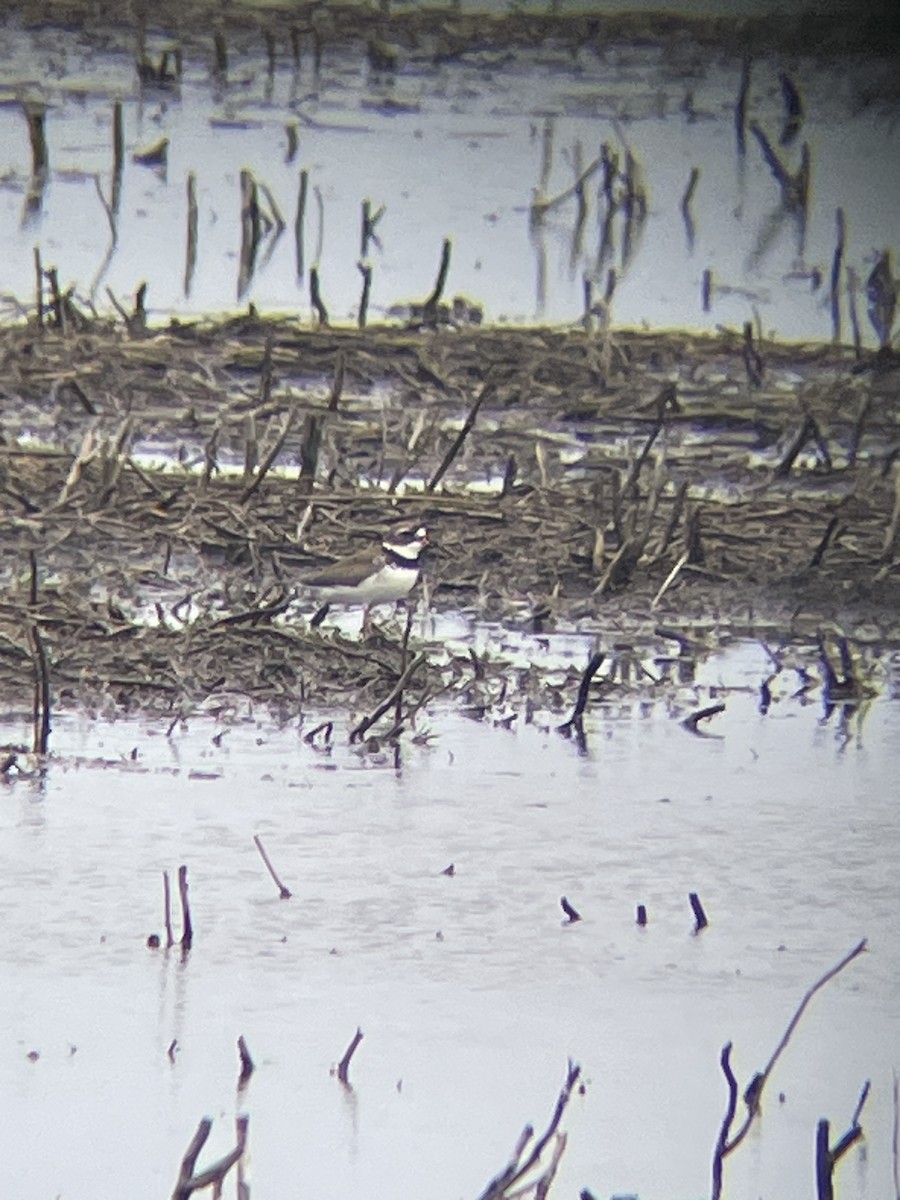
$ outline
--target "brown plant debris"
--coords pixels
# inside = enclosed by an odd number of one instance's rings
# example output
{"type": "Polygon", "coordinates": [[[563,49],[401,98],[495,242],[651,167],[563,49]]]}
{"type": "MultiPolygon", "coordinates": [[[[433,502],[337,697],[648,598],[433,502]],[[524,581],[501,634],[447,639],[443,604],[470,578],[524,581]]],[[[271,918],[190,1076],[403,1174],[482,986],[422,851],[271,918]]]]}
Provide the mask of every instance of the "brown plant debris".
{"type": "MultiPolygon", "coordinates": [[[[895,554],[899,373],[882,357],[861,364],[842,347],[765,345],[766,374],[758,386],[747,382],[740,331],[702,338],[676,334],[536,329],[300,328],[293,320],[262,320],[253,313],[227,321],[135,331],[95,319],[62,330],[31,324],[0,329],[4,403],[0,412],[0,676],[9,695],[32,707],[36,644],[43,649],[54,709],[79,702],[100,709],[151,706],[177,715],[193,704],[214,704],[222,711],[247,700],[293,711],[335,705],[371,713],[393,695],[413,659],[390,629],[363,641],[311,626],[312,608],[294,597],[298,573],[377,542],[395,520],[424,523],[433,543],[423,588],[432,613],[450,611],[524,631],[574,629],[608,638],[652,637],[658,623],[692,638],[714,626],[750,629],[758,618],[813,639],[822,625],[874,623],[885,644],[898,641],[900,559],[895,554]],[[316,458],[303,449],[311,421],[318,429],[316,458]],[[798,425],[816,431],[794,453],[798,425]]],[[[417,668],[400,691],[409,712],[430,696],[470,687],[473,663],[464,653],[451,659],[441,640],[416,648],[417,668]]]]}

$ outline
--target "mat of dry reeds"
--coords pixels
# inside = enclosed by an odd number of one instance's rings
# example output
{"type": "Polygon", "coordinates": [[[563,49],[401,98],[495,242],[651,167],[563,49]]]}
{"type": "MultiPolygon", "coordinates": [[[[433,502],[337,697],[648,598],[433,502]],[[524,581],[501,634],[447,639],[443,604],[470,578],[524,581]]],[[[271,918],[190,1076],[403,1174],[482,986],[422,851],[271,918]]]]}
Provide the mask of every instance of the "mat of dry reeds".
{"type": "Polygon", "coordinates": [[[54,25],[101,33],[106,41],[111,29],[148,26],[178,30],[181,38],[209,39],[214,30],[223,42],[248,37],[289,40],[296,46],[315,40],[317,47],[378,39],[406,48],[424,47],[440,62],[471,52],[501,53],[550,43],[568,51],[590,43],[603,47],[614,41],[668,45],[677,50],[688,36],[700,44],[743,52],[791,54],[818,50],[837,55],[852,55],[869,49],[879,52],[896,41],[897,12],[892,0],[876,0],[854,11],[852,21],[842,10],[774,11],[741,17],[637,10],[608,11],[570,10],[563,0],[529,11],[515,4],[490,8],[451,0],[445,5],[370,4],[349,2],[325,4],[317,0],[236,0],[224,7],[216,0],[158,0],[152,5],[124,5],[115,0],[6,0],[5,11],[24,27],[54,25]]]}
{"type": "MultiPolygon", "coordinates": [[[[754,343],[751,364],[744,333],[698,338],[674,333],[492,328],[310,329],[250,315],[141,331],[85,318],[61,332],[49,322],[0,329],[3,403],[0,419],[0,673],[8,698],[32,694],[33,627],[42,633],[57,701],[107,706],[210,704],[227,709],[236,696],[295,710],[333,705],[364,709],[392,690],[408,654],[391,622],[369,642],[309,625],[314,606],[293,597],[297,573],[378,541],[388,524],[404,516],[426,524],[433,542],[424,585],[429,607],[523,631],[582,630],[606,639],[650,638],[659,624],[692,634],[714,627],[812,633],[830,623],[888,644],[900,640],[899,370],[891,353],[859,359],[845,348],[754,343]]],[[[465,690],[472,665],[443,649],[409,684],[412,699],[465,690]]]]}

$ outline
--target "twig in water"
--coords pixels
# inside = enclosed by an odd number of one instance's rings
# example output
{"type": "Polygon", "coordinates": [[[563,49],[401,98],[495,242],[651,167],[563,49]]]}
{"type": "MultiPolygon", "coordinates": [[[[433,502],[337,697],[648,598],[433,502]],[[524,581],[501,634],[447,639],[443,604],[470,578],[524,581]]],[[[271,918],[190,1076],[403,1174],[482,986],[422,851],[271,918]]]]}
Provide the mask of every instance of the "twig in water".
{"type": "Polygon", "coordinates": [[[438,273],[433,291],[424,303],[422,320],[425,325],[437,325],[438,304],[444,288],[449,270],[451,254],[451,241],[448,237],[443,240],[441,258],[438,273]]]}
{"type": "Polygon", "coordinates": [[[691,892],[689,895],[689,900],[695,920],[695,933],[698,933],[708,926],[708,921],[703,906],[697,893],[691,892]]]}
{"type": "Polygon", "coordinates": [[[682,726],[690,732],[699,736],[707,736],[697,728],[699,722],[725,711],[726,707],[724,703],[719,703],[699,710],[685,718],[681,722],[682,726]]]}
{"type": "Polygon", "coordinates": [[[318,221],[317,226],[316,242],[314,260],[318,264],[321,260],[324,243],[324,201],[321,190],[317,184],[313,188],[316,204],[318,221]]]}
{"type": "Polygon", "coordinates": [[[115,99],[113,109],[113,164],[111,190],[111,207],[114,213],[118,213],[120,205],[122,181],[124,164],[124,141],[123,110],[121,100],[115,99]]]}
{"type": "Polygon", "coordinates": [[[848,1129],[834,1146],[830,1146],[830,1122],[824,1118],[818,1122],[816,1140],[816,1166],[817,1200],[834,1200],[833,1176],[834,1168],[840,1160],[864,1134],[858,1120],[870,1090],[870,1081],[866,1081],[863,1087],[848,1129]]]}
{"type": "Polygon", "coordinates": [[[186,259],[184,281],[184,297],[189,297],[196,265],[199,220],[196,187],[196,175],[191,170],[187,177],[187,234],[186,259]]]}
{"type": "Polygon", "coordinates": [[[373,214],[370,199],[365,199],[362,203],[361,230],[361,245],[360,258],[364,260],[367,258],[369,241],[373,241],[377,247],[381,250],[381,243],[375,231],[375,227],[385,212],[385,206],[381,205],[373,214]]]}
{"type": "Polygon", "coordinates": [[[517,1193],[512,1190],[523,1181],[538,1163],[544,1150],[556,1131],[570,1101],[572,1092],[580,1076],[581,1068],[569,1060],[566,1078],[547,1128],[526,1154],[528,1146],[534,1136],[533,1126],[526,1125],[515,1146],[513,1154],[508,1164],[487,1186],[477,1200],[510,1200],[517,1193]]]}
{"type": "Polygon", "coordinates": [[[363,279],[362,289],[358,314],[358,327],[361,329],[365,328],[371,289],[372,273],[372,268],[370,264],[360,262],[357,265],[363,279]]]}
{"type": "Polygon", "coordinates": [[[249,1081],[255,1068],[255,1065],[249,1052],[247,1045],[243,1036],[239,1036],[237,1045],[240,1063],[240,1069],[238,1081],[238,1090],[242,1090],[249,1081]]]}
{"type": "Polygon", "coordinates": [[[287,145],[284,162],[289,165],[293,162],[296,157],[299,147],[299,135],[298,131],[299,127],[297,121],[291,121],[284,126],[287,140],[287,145]]]}
{"type": "Polygon", "coordinates": [[[592,656],[582,676],[574,708],[568,720],[558,727],[558,731],[568,738],[573,729],[577,732],[581,732],[583,714],[587,706],[591,681],[604,660],[604,653],[596,652],[592,656]]]}
{"type": "MultiPolygon", "coordinates": [[[[411,605],[407,611],[403,636],[401,641],[400,674],[406,669],[408,661],[409,640],[412,628],[414,610],[411,605]]],[[[402,726],[403,710],[403,694],[399,691],[396,701],[394,715],[394,727],[399,730],[402,726]]]]}
{"type": "Polygon", "coordinates": [[[163,875],[164,905],[164,921],[166,933],[166,948],[169,949],[174,945],[174,938],[171,914],[171,895],[170,880],[168,871],[164,870],[163,875]]]}
{"type": "Polygon", "coordinates": [[[414,674],[426,661],[426,655],[424,651],[416,655],[402,672],[394,688],[388,697],[367,717],[362,720],[351,732],[349,739],[351,743],[361,740],[366,733],[395,703],[414,674]]]}
{"type": "Polygon", "coordinates": [[[179,892],[183,916],[183,929],[181,942],[182,950],[186,952],[191,949],[193,938],[193,928],[191,918],[188,895],[187,865],[181,865],[178,872],[179,892]]]}
{"type": "Polygon", "coordinates": [[[211,1119],[203,1118],[200,1122],[196,1131],[183,1157],[178,1179],[173,1195],[173,1200],[187,1200],[194,1189],[192,1182],[194,1178],[194,1169],[199,1154],[208,1138],[212,1125],[211,1119]]]}
{"type": "Polygon", "coordinates": [[[182,1160],[178,1178],[171,1200],[188,1200],[194,1192],[214,1185],[216,1195],[221,1197],[223,1180],[231,1167],[240,1162],[246,1147],[249,1123],[249,1116],[239,1115],[236,1119],[236,1147],[205,1170],[195,1174],[196,1161],[209,1136],[212,1125],[211,1119],[203,1117],[182,1160]]]}
{"type": "Polygon", "coordinates": [[[830,1140],[830,1125],[828,1120],[824,1118],[819,1120],[816,1132],[816,1159],[815,1166],[816,1170],[817,1200],[833,1200],[832,1162],[829,1144],[830,1140]]]}
{"type": "Polygon", "coordinates": [[[895,1069],[893,1075],[892,1097],[893,1117],[892,1142],[892,1160],[894,1189],[896,1196],[896,1200],[900,1200],[900,1080],[895,1069]]]}
{"type": "Polygon", "coordinates": [[[695,239],[695,224],[690,206],[700,177],[700,168],[693,167],[690,174],[689,179],[681,200],[681,210],[689,250],[693,250],[695,239]]]}
{"type": "Polygon", "coordinates": [[[321,723],[305,734],[303,740],[305,744],[309,745],[313,744],[318,734],[324,733],[324,742],[326,746],[330,744],[333,733],[333,721],[326,721],[321,723]]]}
{"type": "Polygon", "coordinates": [[[827,701],[831,701],[856,698],[860,692],[860,687],[848,642],[845,637],[838,637],[838,650],[841,662],[842,675],[839,677],[830,659],[824,637],[820,633],[817,638],[821,667],[824,679],[824,694],[827,701]]]}
{"type": "Polygon", "coordinates": [[[702,277],[701,296],[702,310],[707,313],[711,311],[711,305],[713,289],[713,278],[711,269],[708,268],[704,270],[702,277]]]}
{"type": "Polygon", "coordinates": [[[721,1200],[724,1159],[735,1150],[745,1138],[754,1120],[760,1113],[762,1092],[779,1058],[786,1047],[802,1016],[815,994],[867,948],[867,940],[863,940],[831,968],[807,990],[780,1040],[763,1071],[755,1076],[743,1094],[747,1110],[740,1128],[732,1135],[731,1126],[736,1116],[738,1085],[730,1064],[731,1043],[726,1044],[721,1054],[720,1063],[727,1082],[729,1097],[713,1156],[711,1200],[721,1200]]]}
{"type": "Polygon", "coordinates": [[[841,333],[840,281],[845,244],[846,228],[844,209],[839,206],[836,210],[836,223],[837,237],[830,277],[830,301],[832,325],[832,342],[840,343],[841,333]]]}
{"type": "Polygon", "coordinates": [[[300,171],[298,202],[294,228],[295,234],[296,271],[298,282],[302,280],[304,272],[304,226],[306,205],[308,189],[308,171],[305,169],[300,171]]]}
{"type": "Polygon", "coordinates": [[[47,754],[51,725],[51,697],[48,662],[42,638],[38,626],[34,623],[28,631],[32,645],[32,659],[35,681],[33,715],[33,753],[43,756],[47,754]]]}
{"type": "Polygon", "coordinates": [[[281,899],[289,899],[292,895],[291,891],[285,886],[278,876],[270,859],[262,844],[260,837],[254,834],[254,841],[259,852],[276,886],[279,890],[279,895],[281,899]]]}
{"type": "Polygon", "coordinates": [[[310,269],[309,287],[310,285],[310,301],[316,315],[319,325],[323,327],[328,327],[329,323],[328,313],[321,296],[318,270],[317,266],[310,269]]]}
{"type": "Polygon", "coordinates": [[[337,1067],[337,1077],[342,1084],[349,1086],[348,1073],[351,1060],[364,1035],[361,1029],[357,1028],[356,1032],[353,1037],[337,1067]]]}

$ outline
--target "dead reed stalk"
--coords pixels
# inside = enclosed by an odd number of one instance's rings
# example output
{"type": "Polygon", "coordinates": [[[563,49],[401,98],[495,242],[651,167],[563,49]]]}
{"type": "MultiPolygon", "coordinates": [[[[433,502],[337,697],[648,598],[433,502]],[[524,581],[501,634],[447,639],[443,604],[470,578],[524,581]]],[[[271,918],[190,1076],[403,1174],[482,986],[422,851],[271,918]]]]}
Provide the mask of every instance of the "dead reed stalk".
{"type": "Polygon", "coordinates": [[[289,899],[292,895],[291,891],[285,886],[279,877],[258,835],[254,835],[254,842],[272,879],[279,891],[279,899],[289,899]]]}
{"type": "Polygon", "coordinates": [[[443,242],[440,262],[438,272],[433,290],[424,303],[422,319],[424,326],[435,326],[438,321],[438,305],[445,286],[450,264],[452,244],[450,238],[445,238],[443,242]]]}
{"type": "Polygon", "coordinates": [[[194,1192],[213,1186],[215,1195],[221,1196],[223,1182],[230,1169],[241,1161],[246,1148],[250,1118],[246,1115],[237,1115],[236,1120],[236,1144],[234,1149],[206,1169],[199,1172],[195,1170],[198,1157],[209,1136],[212,1126],[212,1119],[203,1117],[182,1159],[178,1176],[171,1200],[188,1200],[194,1192]]]}
{"type": "Polygon", "coordinates": [[[51,693],[48,661],[42,637],[37,624],[33,623],[28,631],[32,647],[32,661],[35,680],[34,687],[33,726],[33,752],[37,755],[43,756],[47,755],[51,728],[51,693]]]}
{"type": "Polygon", "coordinates": [[[186,251],[184,282],[184,297],[189,297],[195,271],[197,254],[199,221],[196,181],[196,174],[192,171],[188,173],[186,186],[187,204],[187,228],[186,251]]]}
{"type": "Polygon", "coordinates": [[[342,1084],[349,1087],[349,1080],[348,1075],[350,1063],[364,1035],[360,1027],[357,1029],[337,1067],[337,1077],[342,1084]]]}
{"type": "MultiPolygon", "coordinates": [[[[556,1132],[571,1098],[573,1091],[581,1073],[581,1067],[569,1060],[566,1078],[546,1130],[530,1145],[535,1135],[532,1125],[526,1125],[516,1144],[512,1155],[505,1168],[494,1177],[477,1200],[512,1200],[512,1196],[524,1196],[533,1189],[536,1197],[545,1197],[550,1182],[542,1187],[542,1180],[537,1180],[527,1183],[528,1178],[538,1165],[544,1151],[556,1132]]],[[[554,1155],[556,1164],[559,1158],[554,1155]]]]}
{"type": "Polygon", "coordinates": [[[304,273],[304,231],[305,217],[308,189],[308,171],[304,169],[300,173],[297,210],[294,225],[295,241],[296,271],[298,282],[302,280],[304,273]]]}
{"type": "Polygon", "coordinates": [[[744,1139],[761,1110],[761,1102],[763,1090],[810,1002],[819,991],[867,948],[867,941],[864,939],[816,981],[806,992],[763,1071],[755,1075],[744,1092],[746,1112],[738,1129],[732,1135],[731,1128],[736,1116],[738,1097],[738,1084],[730,1063],[732,1043],[726,1043],[720,1057],[720,1064],[728,1086],[728,1101],[713,1156],[711,1200],[722,1200],[724,1160],[734,1152],[744,1139]]]}
{"type": "Polygon", "coordinates": [[[181,865],[178,872],[179,893],[183,917],[181,946],[183,952],[189,951],[192,945],[194,932],[191,917],[188,893],[188,880],[187,875],[188,869],[186,865],[181,865]]]}

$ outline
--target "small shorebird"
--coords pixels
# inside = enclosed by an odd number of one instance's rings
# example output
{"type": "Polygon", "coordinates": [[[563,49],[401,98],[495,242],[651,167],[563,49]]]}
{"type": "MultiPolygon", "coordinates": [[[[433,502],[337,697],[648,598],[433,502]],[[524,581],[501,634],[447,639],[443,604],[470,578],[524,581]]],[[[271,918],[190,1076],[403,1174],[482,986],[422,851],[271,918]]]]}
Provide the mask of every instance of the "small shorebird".
{"type": "Polygon", "coordinates": [[[399,529],[385,536],[378,550],[367,549],[300,576],[297,581],[299,591],[315,596],[323,604],[313,619],[313,624],[320,623],[331,604],[354,606],[361,605],[365,608],[364,624],[371,606],[386,603],[394,603],[406,597],[418,581],[421,570],[421,555],[428,543],[425,526],[399,529]]]}

